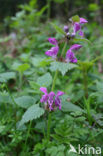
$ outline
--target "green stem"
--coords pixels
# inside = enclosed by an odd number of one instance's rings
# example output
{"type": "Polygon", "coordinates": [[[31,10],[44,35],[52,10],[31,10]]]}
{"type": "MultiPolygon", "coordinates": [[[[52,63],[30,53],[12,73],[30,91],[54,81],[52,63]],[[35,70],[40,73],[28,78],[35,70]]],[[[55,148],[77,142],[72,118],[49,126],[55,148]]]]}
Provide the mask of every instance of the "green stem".
{"type": "Polygon", "coordinates": [[[47,139],[49,142],[50,138],[50,134],[51,122],[51,112],[49,112],[48,120],[47,131],[47,139]]]}
{"type": "MultiPolygon", "coordinates": [[[[51,122],[51,112],[49,112],[48,118],[47,131],[47,139],[49,142],[50,138],[50,134],[51,122]]],[[[51,90],[53,91],[55,87],[57,77],[58,73],[58,71],[56,71],[54,77],[53,84],[52,85],[52,89],[51,90]]]]}
{"type": "Polygon", "coordinates": [[[85,97],[88,98],[88,86],[87,75],[87,71],[85,67],[83,69],[83,81],[84,87],[85,97]]]}
{"type": "Polygon", "coordinates": [[[67,46],[67,42],[65,42],[61,53],[61,57],[64,55],[66,46],[67,46]]]}
{"type": "Polygon", "coordinates": [[[52,86],[51,90],[53,91],[55,87],[56,81],[58,74],[58,70],[56,70],[54,77],[52,86]]]}
{"type": "Polygon", "coordinates": [[[85,99],[84,97],[84,99],[86,106],[88,118],[89,124],[92,125],[92,120],[90,108],[90,101],[85,99]]]}

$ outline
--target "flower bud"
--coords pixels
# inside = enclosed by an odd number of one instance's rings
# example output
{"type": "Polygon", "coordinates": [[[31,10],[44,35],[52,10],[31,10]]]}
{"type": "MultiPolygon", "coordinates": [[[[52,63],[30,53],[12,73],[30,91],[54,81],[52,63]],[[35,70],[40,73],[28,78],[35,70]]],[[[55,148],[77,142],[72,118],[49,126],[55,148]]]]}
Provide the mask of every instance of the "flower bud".
{"type": "Polygon", "coordinates": [[[64,30],[67,34],[69,30],[69,27],[66,25],[64,26],[64,30]]]}

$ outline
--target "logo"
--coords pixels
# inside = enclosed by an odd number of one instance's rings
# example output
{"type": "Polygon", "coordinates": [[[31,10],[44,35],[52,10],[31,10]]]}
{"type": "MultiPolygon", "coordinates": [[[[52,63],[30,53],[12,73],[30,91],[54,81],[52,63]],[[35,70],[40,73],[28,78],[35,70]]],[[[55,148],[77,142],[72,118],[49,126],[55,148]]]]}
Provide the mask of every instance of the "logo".
{"type": "Polygon", "coordinates": [[[86,154],[92,154],[96,155],[101,154],[101,148],[99,147],[93,148],[95,147],[91,147],[87,145],[86,145],[82,147],[81,146],[79,143],[78,146],[77,151],[74,146],[70,144],[70,151],[69,149],[68,153],[74,152],[73,153],[83,154],[81,155],[86,154]]]}
{"type": "Polygon", "coordinates": [[[70,148],[69,153],[71,152],[76,153],[77,153],[77,152],[73,145],[70,144],[70,148]]]}

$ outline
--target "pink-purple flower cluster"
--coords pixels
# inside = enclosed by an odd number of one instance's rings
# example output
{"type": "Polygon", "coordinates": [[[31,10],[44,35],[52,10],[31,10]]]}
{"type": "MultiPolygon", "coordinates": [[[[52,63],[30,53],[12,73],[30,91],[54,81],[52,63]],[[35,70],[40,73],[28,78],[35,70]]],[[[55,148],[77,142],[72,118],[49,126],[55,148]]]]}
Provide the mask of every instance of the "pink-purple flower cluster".
{"type": "Polygon", "coordinates": [[[87,23],[88,21],[87,20],[83,18],[79,18],[79,20],[81,21],[77,22],[72,21],[73,32],[71,33],[69,32],[69,28],[66,24],[64,27],[64,31],[66,32],[67,36],[69,36],[74,37],[78,31],[78,33],[82,38],[84,35],[84,34],[81,28],[83,24],[87,23]]]}
{"type": "MultiPolygon", "coordinates": [[[[74,45],[73,44],[67,52],[66,55],[65,62],[76,63],[77,63],[77,58],[75,56],[74,51],[75,51],[79,50],[82,46],[83,45],[75,44],[74,45]]],[[[48,39],[51,44],[55,45],[55,47],[53,47],[49,50],[45,52],[45,54],[53,58],[54,59],[55,57],[55,60],[59,51],[59,48],[57,40],[54,38],[50,38],[48,39]]]]}
{"type": "Polygon", "coordinates": [[[86,19],[82,18],[81,17],[79,22],[72,22],[73,26],[73,32],[75,36],[78,31],[79,33],[79,35],[83,37],[84,35],[84,34],[81,28],[82,24],[84,24],[88,22],[86,19]]]}
{"type": "Polygon", "coordinates": [[[54,109],[59,108],[60,111],[61,109],[61,101],[60,96],[61,96],[65,93],[61,91],[56,92],[58,93],[56,95],[52,90],[49,94],[47,91],[47,88],[43,87],[40,88],[40,89],[44,94],[41,99],[40,101],[41,103],[45,103],[46,108],[50,110],[51,111],[56,110],[54,109]]]}

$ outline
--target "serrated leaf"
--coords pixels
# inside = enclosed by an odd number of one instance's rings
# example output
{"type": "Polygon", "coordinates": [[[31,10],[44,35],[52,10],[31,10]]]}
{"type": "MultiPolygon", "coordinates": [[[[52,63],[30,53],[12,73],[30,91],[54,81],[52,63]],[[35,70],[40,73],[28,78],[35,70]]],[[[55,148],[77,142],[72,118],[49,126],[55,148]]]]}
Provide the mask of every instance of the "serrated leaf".
{"type": "Polygon", "coordinates": [[[91,45],[91,43],[88,39],[82,38],[75,38],[74,37],[73,42],[77,42],[75,43],[80,42],[85,42],[91,45]]]}
{"type": "Polygon", "coordinates": [[[65,35],[67,34],[59,27],[53,23],[51,23],[52,25],[58,33],[65,35]]]}
{"type": "Polygon", "coordinates": [[[27,108],[34,104],[36,101],[36,99],[31,96],[20,96],[22,97],[15,98],[15,101],[17,105],[23,108],[27,108]]]}
{"type": "Polygon", "coordinates": [[[28,108],[26,112],[24,114],[21,121],[20,120],[20,125],[21,125],[28,122],[28,121],[32,121],[31,120],[39,118],[40,116],[44,114],[44,109],[39,107],[39,105],[37,104],[35,105],[34,105],[28,108]]]}
{"type": "Polygon", "coordinates": [[[31,59],[31,64],[32,62],[33,66],[38,67],[40,66],[40,62],[41,62],[45,59],[43,57],[37,56],[32,58],[31,59]]]}
{"type": "Polygon", "coordinates": [[[44,67],[48,65],[50,65],[51,61],[52,62],[51,58],[46,58],[40,62],[40,66],[43,67],[44,67]]]}
{"type": "Polygon", "coordinates": [[[80,19],[78,15],[76,15],[72,17],[72,21],[75,22],[80,22],[80,19]]]}
{"type": "Polygon", "coordinates": [[[73,104],[70,102],[64,101],[66,102],[62,102],[62,111],[65,112],[73,112],[78,111],[82,112],[83,110],[78,106],[74,104],[73,104]]]}
{"type": "Polygon", "coordinates": [[[47,87],[51,85],[52,81],[52,75],[51,77],[50,73],[46,73],[46,74],[38,78],[37,83],[39,86],[43,86],[47,87]]]}
{"type": "Polygon", "coordinates": [[[56,71],[56,70],[60,71],[63,76],[65,75],[67,71],[72,69],[78,66],[75,64],[70,63],[56,62],[52,62],[51,65],[50,70],[52,71],[56,71]]]}
{"type": "Polygon", "coordinates": [[[5,82],[10,79],[15,79],[16,77],[16,76],[15,72],[4,72],[6,73],[1,73],[0,76],[0,82],[5,82]]]}

